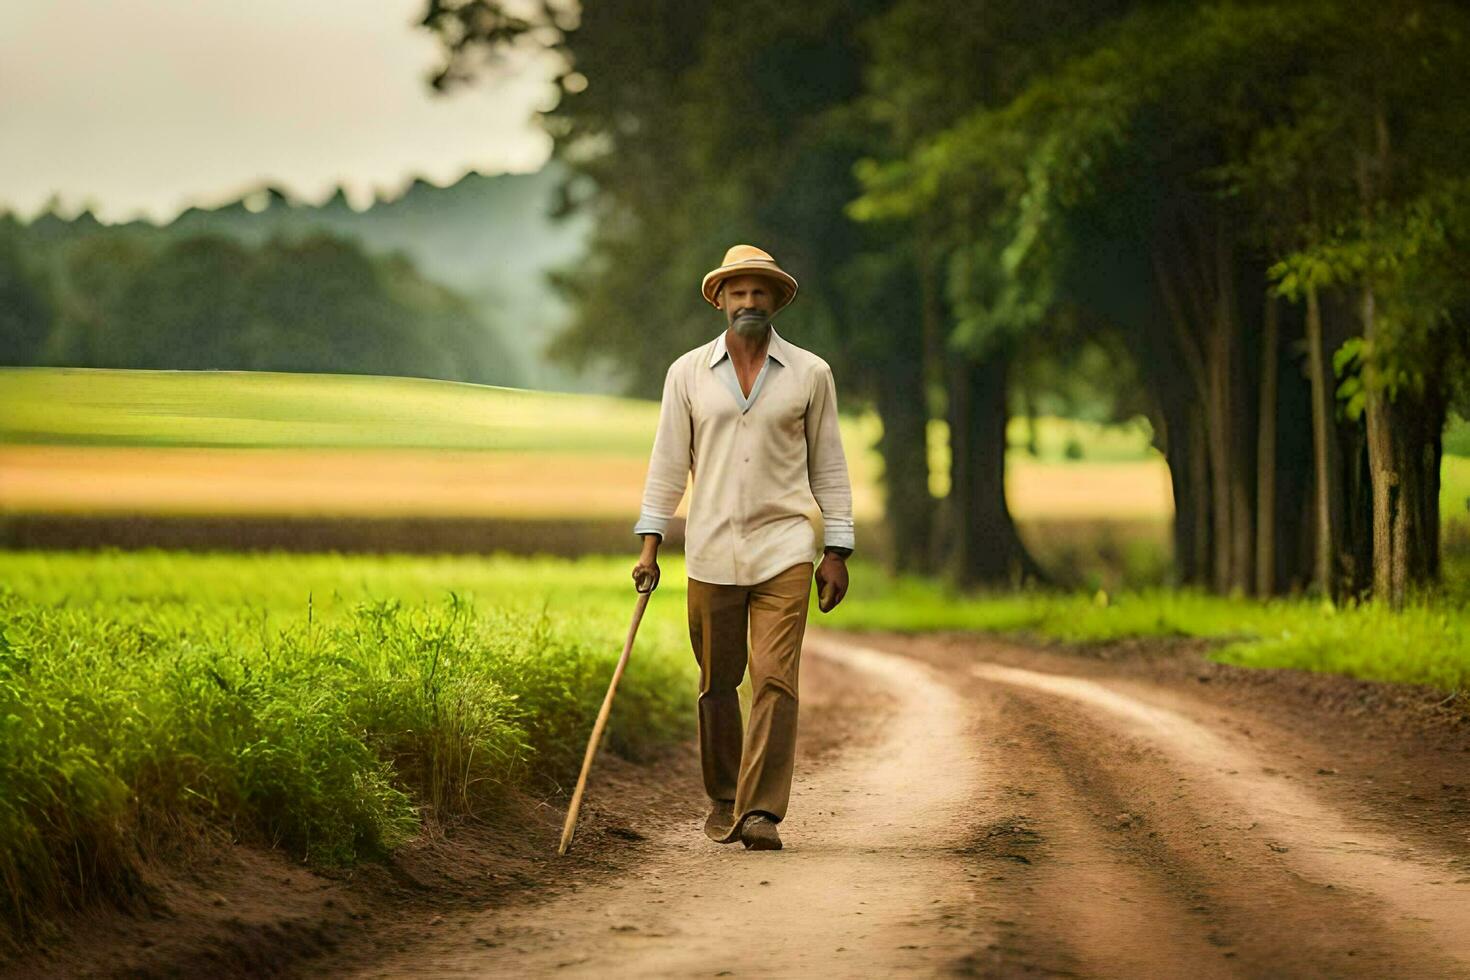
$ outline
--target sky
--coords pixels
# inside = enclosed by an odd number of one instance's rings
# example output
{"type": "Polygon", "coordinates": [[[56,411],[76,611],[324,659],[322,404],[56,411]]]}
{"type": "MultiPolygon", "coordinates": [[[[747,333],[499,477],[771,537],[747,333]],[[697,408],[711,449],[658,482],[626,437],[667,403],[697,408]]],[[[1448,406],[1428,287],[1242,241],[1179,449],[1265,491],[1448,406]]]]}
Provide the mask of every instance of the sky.
{"type": "Polygon", "coordinates": [[[0,207],[30,220],[57,194],[66,216],[89,207],[105,223],[142,217],[164,222],[190,205],[217,206],[266,181],[305,201],[320,203],[341,183],[353,207],[365,208],[374,197],[395,198],[416,176],[447,185],[472,169],[486,173],[535,171],[550,153],[550,139],[536,127],[531,114],[554,100],[552,57],[517,56],[494,75],[442,97],[434,95],[426,79],[438,65],[436,39],[416,25],[424,0],[72,0],[5,0],[0,5],[0,207]]]}

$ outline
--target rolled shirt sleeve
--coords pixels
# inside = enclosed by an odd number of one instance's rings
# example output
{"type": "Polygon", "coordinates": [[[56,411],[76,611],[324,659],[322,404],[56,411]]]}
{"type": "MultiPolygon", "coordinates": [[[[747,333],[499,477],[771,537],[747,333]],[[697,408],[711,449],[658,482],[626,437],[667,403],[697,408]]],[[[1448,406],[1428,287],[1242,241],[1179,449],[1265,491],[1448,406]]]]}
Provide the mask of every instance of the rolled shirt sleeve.
{"type": "Polygon", "coordinates": [[[838,422],[835,382],[829,366],[823,362],[820,367],[806,415],[808,474],[812,494],[821,510],[824,526],[824,547],[836,547],[853,550],[855,538],[851,488],[838,422]]]}
{"type": "Polygon", "coordinates": [[[640,515],[634,529],[635,534],[655,533],[662,539],[686,488],[692,461],[692,417],[690,400],[684,386],[681,361],[676,361],[667,371],[661,402],[660,413],[643,494],[640,515]]]}

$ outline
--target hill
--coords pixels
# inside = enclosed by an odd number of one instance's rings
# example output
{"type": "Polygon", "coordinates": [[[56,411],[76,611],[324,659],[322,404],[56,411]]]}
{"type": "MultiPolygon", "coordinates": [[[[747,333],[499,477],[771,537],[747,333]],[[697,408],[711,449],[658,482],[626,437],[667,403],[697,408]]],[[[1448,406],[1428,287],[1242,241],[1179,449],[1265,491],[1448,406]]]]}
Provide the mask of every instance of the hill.
{"type": "Polygon", "coordinates": [[[494,328],[519,364],[517,374],[530,387],[549,390],[610,393],[618,387],[613,379],[583,376],[547,363],[541,349],[567,318],[568,310],[545,282],[544,271],[579,256],[590,225],[583,217],[558,222],[551,215],[563,169],[553,163],[535,173],[486,175],[472,170],[445,188],[417,178],[402,195],[390,200],[378,200],[362,212],[353,209],[340,189],[322,205],[297,201],[278,188],[263,185],[218,208],[189,208],[165,225],[141,220],[104,226],[88,212],[68,219],[49,212],[31,222],[30,233],[51,241],[116,230],[182,237],[216,232],[255,246],[274,236],[297,240],[323,230],[353,240],[372,255],[404,254],[422,275],[467,297],[483,321],[494,328]]]}

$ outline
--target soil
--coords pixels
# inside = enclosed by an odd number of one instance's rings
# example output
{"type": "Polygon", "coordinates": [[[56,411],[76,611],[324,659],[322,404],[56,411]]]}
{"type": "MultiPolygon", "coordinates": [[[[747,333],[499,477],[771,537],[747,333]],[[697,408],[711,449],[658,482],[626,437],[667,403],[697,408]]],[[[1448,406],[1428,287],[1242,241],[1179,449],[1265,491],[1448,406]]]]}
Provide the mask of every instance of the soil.
{"type": "Polygon", "coordinates": [[[1202,642],[1174,641],[1064,648],[961,634],[835,633],[811,627],[804,648],[797,775],[780,851],[755,852],[705,839],[697,750],[687,743],[640,765],[604,755],[594,768],[572,852],[555,856],[565,798],[509,800],[503,812],[434,831],[390,861],[332,875],[305,870],[270,852],[207,841],[155,863],[152,901],[129,913],[103,909],[69,919],[66,931],[0,968],[6,975],[249,976],[869,976],[899,973],[986,976],[1325,976],[1470,977],[1470,709],[1440,692],[1292,671],[1254,671],[1212,663],[1202,642]]]}

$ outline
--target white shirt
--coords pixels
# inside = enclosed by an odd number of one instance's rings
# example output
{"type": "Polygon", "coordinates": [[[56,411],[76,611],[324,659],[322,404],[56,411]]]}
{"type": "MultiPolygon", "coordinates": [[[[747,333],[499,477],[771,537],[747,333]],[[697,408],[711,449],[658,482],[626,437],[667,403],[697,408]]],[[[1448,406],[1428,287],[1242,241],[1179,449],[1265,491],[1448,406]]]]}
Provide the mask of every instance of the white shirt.
{"type": "Polygon", "coordinates": [[[819,356],[782,339],[771,326],[767,356],[747,398],[742,392],[722,332],[713,340],[678,357],[667,371],[640,517],[633,532],[663,534],[693,474],[694,479],[685,536],[686,566],[691,579],[718,584],[756,584],[800,562],[817,560],[814,523],[820,513],[825,547],[854,548],[851,489],[838,424],[835,385],[830,366],[819,356]]]}

